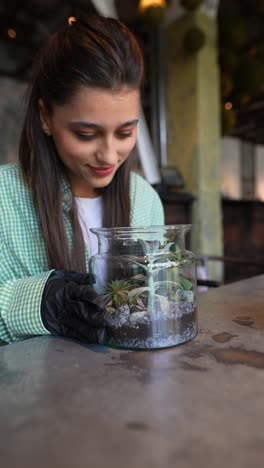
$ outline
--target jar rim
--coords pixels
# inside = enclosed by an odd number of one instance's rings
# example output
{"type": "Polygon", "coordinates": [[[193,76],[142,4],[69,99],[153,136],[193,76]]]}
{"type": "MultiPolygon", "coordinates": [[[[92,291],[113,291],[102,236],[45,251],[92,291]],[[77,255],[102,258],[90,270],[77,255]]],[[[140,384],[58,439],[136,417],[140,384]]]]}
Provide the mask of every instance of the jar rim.
{"type": "Polygon", "coordinates": [[[190,231],[192,227],[192,224],[177,224],[173,225],[161,225],[141,226],[135,227],[131,226],[121,227],[117,227],[105,228],[107,227],[91,228],[89,229],[92,233],[97,234],[104,234],[104,235],[133,233],[137,234],[150,233],[156,233],[164,231],[165,232],[175,231],[186,232],[190,231]]]}

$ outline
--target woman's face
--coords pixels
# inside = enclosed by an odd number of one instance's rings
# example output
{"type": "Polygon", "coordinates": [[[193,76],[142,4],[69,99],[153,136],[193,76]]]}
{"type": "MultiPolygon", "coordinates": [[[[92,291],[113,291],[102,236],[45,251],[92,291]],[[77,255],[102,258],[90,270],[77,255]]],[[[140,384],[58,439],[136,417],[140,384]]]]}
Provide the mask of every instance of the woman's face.
{"type": "Polygon", "coordinates": [[[55,144],[57,151],[67,170],[72,190],[75,195],[81,197],[96,197],[102,188],[107,186],[112,180],[117,170],[129,156],[136,142],[140,108],[140,91],[125,87],[116,92],[88,87],[79,90],[68,104],[62,106],[54,105],[52,115],[48,114],[42,101],[39,102],[40,113],[43,129],[48,129],[55,144]]]}

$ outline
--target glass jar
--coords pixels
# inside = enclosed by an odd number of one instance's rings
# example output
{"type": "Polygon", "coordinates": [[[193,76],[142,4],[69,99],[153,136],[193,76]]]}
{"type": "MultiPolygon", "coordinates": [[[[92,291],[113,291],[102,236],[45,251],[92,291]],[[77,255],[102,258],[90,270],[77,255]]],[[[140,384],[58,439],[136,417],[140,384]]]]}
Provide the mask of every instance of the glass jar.
{"type": "Polygon", "coordinates": [[[178,345],[191,339],[196,335],[197,331],[196,275],[195,258],[192,252],[185,250],[185,234],[191,229],[191,225],[172,225],[167,226],[104,228],[92,228],[91,232],[98,237],[98,253],[90,258],[90,271],[93,275],[94,287],[98,295],[97,302],[105,311],[106,321],[106,344],[127,348],[150,349],[161,348],[178,345]]]}

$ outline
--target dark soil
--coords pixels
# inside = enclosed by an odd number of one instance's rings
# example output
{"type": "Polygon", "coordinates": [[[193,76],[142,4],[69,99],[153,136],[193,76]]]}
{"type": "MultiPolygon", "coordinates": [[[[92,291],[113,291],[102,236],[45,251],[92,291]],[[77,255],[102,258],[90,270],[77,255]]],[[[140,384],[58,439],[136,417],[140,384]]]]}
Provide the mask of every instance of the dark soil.
{"type": "Polygon", "coordinates": [[[184,313],[180,316],[177,314],[169,314],[163,318],[153,319],[148,323],[145,324],[141,323],[127,323],[120,327],[115,327],[107,328],[106,341],[109,344],[127,348],[138,348],[142,349],[151,348],[161,348],[169,346],[173,346],[190,340],[196,335],[197,329],[196,308],[193,308],[190,312],[184,313]]]}

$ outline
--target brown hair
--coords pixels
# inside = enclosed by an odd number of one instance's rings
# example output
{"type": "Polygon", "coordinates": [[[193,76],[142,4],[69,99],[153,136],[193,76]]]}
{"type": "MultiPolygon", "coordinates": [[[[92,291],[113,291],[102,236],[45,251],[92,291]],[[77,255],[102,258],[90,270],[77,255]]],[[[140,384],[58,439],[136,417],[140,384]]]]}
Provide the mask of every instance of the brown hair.
{"type": "MultiPolygon", "coordinates": [[[[137,40],[124,24],[114,19],[97,16],[87,17],[81,16],[70,25],[66,24],[56,33],[49,40],[39,53],[36,59],[31,83],[29,87],[26,113],[19,146],[19,160],[26,183],[30,185],[44,240],[50,268],[85,271],[84,243],[74,199],[66,221],[63,215],[63,194],[61,189],[62,179],[66,177],[65,168],[58,155],[52,138],[44,134],[39,117],[38,100],[42,99],[47,109],[51,114],[53,104],[66,104],[81,85],[96,88],[117,90],[124,86],[140,90],[143,79],[143,59],[137,40]],[[65,222],[70,224],[72,243],[67,237],[65,222]]],[[[130,225],[130,203],[129,184],[131,165],[131,155],[121,166],[109,186],[103,190],[104,215],[103,224],[106,227],[130,225]]]]}

